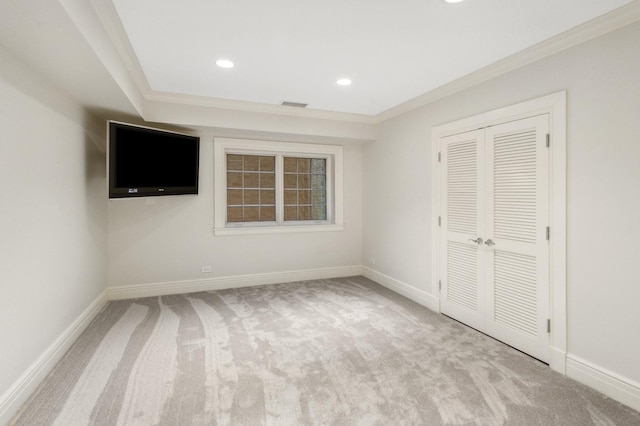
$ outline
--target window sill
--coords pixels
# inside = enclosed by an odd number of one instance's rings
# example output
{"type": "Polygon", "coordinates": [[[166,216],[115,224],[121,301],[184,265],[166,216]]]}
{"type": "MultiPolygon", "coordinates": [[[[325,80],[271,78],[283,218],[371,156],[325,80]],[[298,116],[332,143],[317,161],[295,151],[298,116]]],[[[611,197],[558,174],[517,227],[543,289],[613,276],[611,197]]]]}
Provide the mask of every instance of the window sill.
{"type": "Polygon", "coordinates": [[[270,226],[254,226],[236,227],[214,228],[214,236],[240,235],[273,234],[286,233],[309,232],[327,232],[344,231],[344,225],[336,224],[324,224],[322,225],[292,225],[270,226]]]}

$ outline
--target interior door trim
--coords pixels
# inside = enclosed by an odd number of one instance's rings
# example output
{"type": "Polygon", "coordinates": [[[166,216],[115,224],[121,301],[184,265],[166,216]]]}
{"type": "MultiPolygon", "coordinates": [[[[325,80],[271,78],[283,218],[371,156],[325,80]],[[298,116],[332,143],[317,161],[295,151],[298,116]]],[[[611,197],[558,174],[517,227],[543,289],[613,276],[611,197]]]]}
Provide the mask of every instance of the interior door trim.
{"type": "Polygon", "coordinates": [[[440,210],[440,191],[438,155],[442,138],[448,136],[497,124],[549,113],[550,145],[549,175],[550,209],[550,240],[549,244],[550,260],[550,310],[551,314],[550,335],[551,356],[549,365],[553,370],[566,375],[567,336],[566,281],[566,90],[538,98],[437,126],[432,128],[431,137],[431,203],[432,259],[431,290],[436,299],[440,300],[439,280],[440,274],[440,228],[438,224],[438,218],[440,210]]]}

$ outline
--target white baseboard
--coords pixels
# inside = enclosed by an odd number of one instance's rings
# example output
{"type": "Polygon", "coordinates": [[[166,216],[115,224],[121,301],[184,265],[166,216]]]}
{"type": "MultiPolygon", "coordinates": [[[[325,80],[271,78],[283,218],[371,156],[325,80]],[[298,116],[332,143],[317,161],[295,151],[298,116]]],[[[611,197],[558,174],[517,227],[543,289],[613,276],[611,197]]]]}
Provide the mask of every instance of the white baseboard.
{"type": "Polygon", "coordinates": [[[108,300],[115,300],[128,299],[205,291],[217,290],[262,285],[319,279],[326,279],[362,275],[362,269],[361,265],[304,270],[223,277],[218,277],[207,279],[141,284],[128,286],[112,287],[108,289],[108,300]]]}
{"type": "Polygon", "coordinates": [[[403,282],[397,280],[391,277],[374,270],[366,266],[362,266],[362,275],[371,280],[422,305],[435,312],[439,312],[439,302],[438,298],[432,295],[403,282]]]}
{"type": "Polygon", "coordinates": [[[566,375],[567,356],[566,352],[555,347],[551,346],[550,348],[551,352],[549,366],[555,371],[563,375],[566,375]]]}
{"type": "Polygon", "coordinates": [[[588,386],[640,412],[640,384],[594,364],[573,355],[569,354],[566,362],[567,372],[567,376],[588,386]]]}
{"type": "Polygon", "coordinates": [[[0,398],[0,425],[5,425],[26,401],[81,334],[107,303],[107,292],[105,291],[90,304],[70,326],[66,328],[63,332],[44,352],[14,383],[0,398]]]}

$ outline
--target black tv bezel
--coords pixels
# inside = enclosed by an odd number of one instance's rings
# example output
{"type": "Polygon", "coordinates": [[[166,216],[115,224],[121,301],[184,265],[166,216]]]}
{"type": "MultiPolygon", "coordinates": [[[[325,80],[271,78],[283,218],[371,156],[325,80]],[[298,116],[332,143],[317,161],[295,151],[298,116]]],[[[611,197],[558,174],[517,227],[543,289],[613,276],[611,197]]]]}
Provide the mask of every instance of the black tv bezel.
{"type": "Polygon", "coordinates": [[[181,195],[197,195],[199,186],[199,174],[200,138],[192,135],[149,127],[109,120],[107,123],[107,133],[108,147],[107,158],[108,164],[107,168],[108,172],[108,191],[110,199],[132,198],[158,196],[181,195]],[[149,187],[127,188],[119,188],[115,186],[116,178],[116,169],[117,165],[115,160],[117,151],[116,145],[115,128],[126,128],[126,127],[137,130],[141,130],[147,133],[154,133],[163,135],[167,134],[194,141],[196,145],[195,186],[173,187],[149,187]]]}

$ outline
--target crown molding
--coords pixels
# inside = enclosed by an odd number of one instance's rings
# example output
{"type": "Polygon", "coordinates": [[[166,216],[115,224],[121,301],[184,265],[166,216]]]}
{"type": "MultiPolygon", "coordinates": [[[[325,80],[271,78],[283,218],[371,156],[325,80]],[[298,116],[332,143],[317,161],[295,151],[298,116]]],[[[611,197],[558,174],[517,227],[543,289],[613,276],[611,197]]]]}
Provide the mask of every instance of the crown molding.
{"type": "Polygon", "coordinates": [[[379,123],[405,113],[429,104],[504,74],[540,60],[640,20],[640,0],[635,0],[628,4],[530,47],[442,86],[418,96],[408,101],[375,115],[375,122],[379,123]]]}

